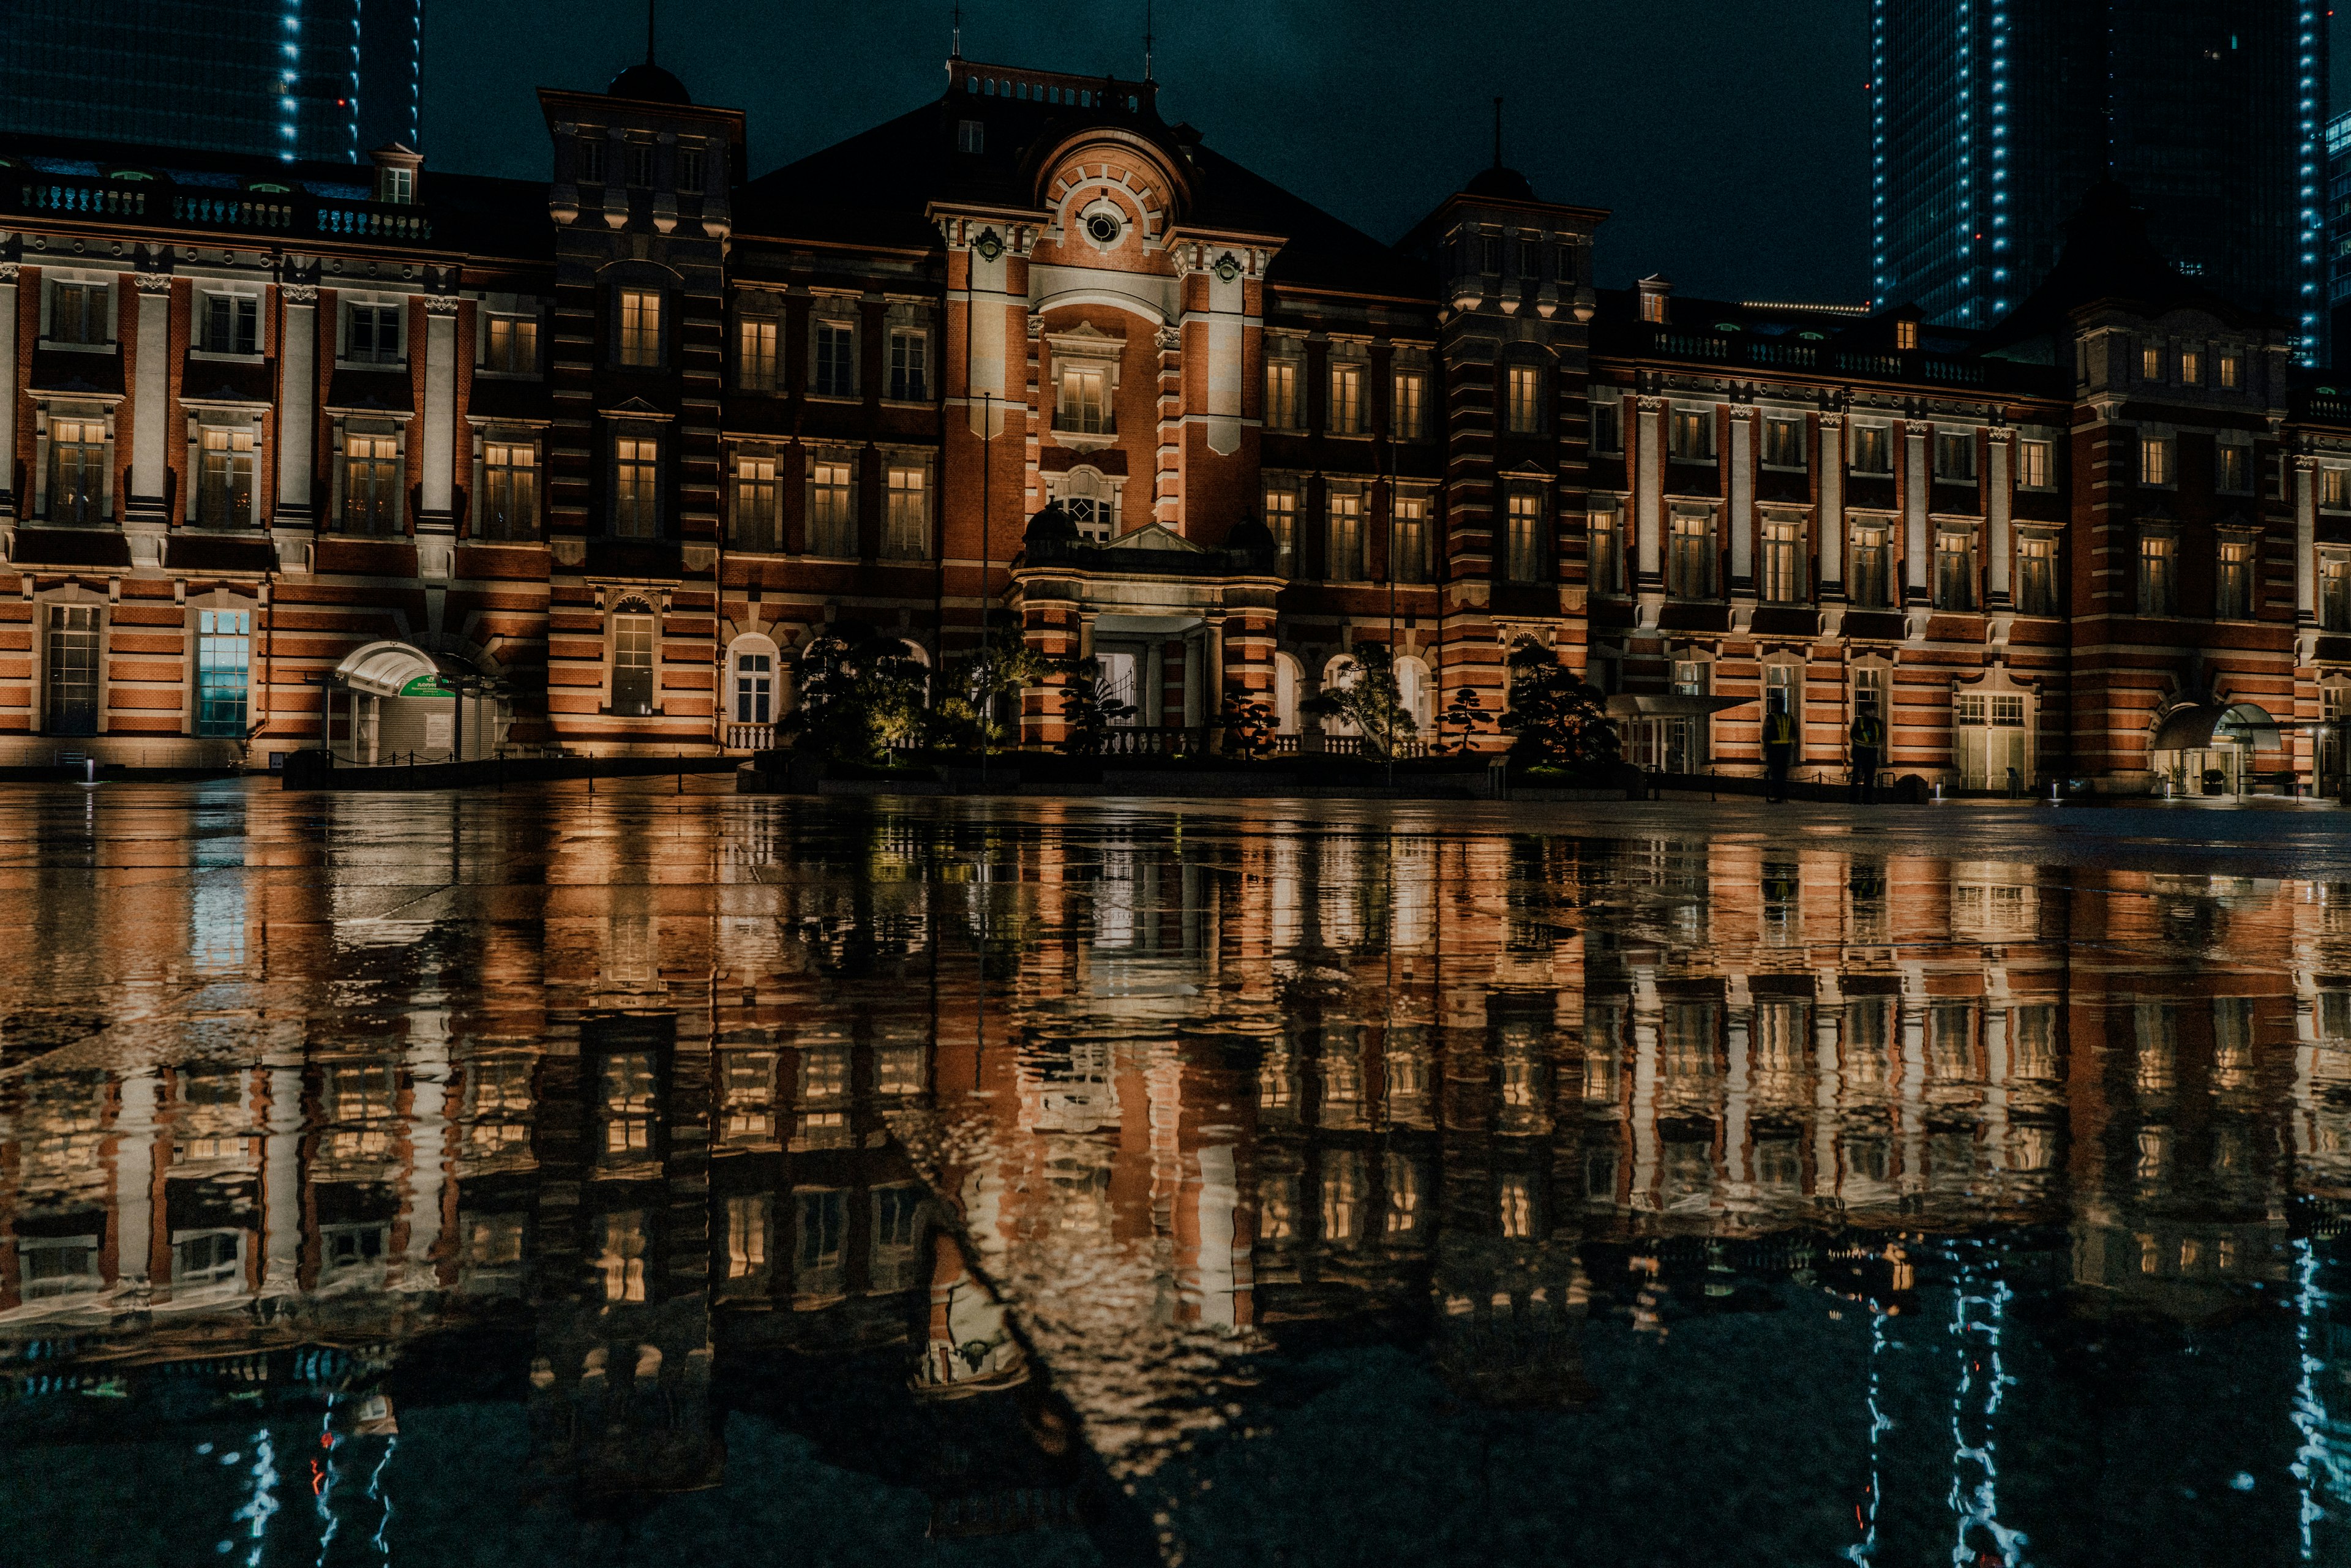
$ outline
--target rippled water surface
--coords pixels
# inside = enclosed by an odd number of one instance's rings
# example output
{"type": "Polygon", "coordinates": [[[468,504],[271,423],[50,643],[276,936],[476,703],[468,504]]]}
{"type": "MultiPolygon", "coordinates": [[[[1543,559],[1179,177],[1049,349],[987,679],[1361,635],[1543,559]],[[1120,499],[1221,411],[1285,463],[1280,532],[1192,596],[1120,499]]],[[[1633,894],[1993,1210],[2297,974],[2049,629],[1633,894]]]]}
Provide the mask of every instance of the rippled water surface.
{"type": "Polygon", "coordinates": [[[669,781],[467,796],[303,797],[249,784],[11,791],[0,819],[0,1562],[46,1563],[2346,1563],[2351,1534],[2351,819],[2335,813],[1917,810],[739,800],[669,781]]]}

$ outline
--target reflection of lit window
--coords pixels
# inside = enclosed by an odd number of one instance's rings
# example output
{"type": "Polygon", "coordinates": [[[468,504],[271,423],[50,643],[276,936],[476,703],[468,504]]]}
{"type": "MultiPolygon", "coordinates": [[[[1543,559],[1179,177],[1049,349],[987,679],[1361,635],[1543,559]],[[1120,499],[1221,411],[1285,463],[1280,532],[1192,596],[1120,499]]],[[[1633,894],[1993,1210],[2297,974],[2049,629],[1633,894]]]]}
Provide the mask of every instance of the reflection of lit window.
{"type": "Polygon", "coordinates": [[[1342,1245],[1352,1243],[1360,1238],[1361,1210],[1367,1186],[1364,1156],[1360,1152],[1333,1150],[1324,1154],[1322,1176],[1322,1237],[1326,1242],[1342,1245]]]}
{"type": "Polygon", "coordinates": [[[2137,1051],[2136,1063],[2136,1086],[2141,1093],[2165,1093],[2174,1088],[2178,1041],[2178,1015],[2175,1007],[2162,1003],[2139,1004],[2134,1010],[2137,1051]]]}
{"type": "Polygon", "coordinates": [[[874,1060],[875,1090],[879,1093],[888,1095],[913,1095],[924,1092],[926,1087],[927,1053],[920,1042],[886,1044],[876,1049],[874,1060]]]}
{"type": "Polygon", "coordinates": [[[231,1285],[240,1281],[243,1272],[245,1232],[232,1229],[174,1232],[172,1239],[172,1283],[181,1289],[196,1289],[231,1285]]]}
{"type": "Polygon", "coordinates": [[[390,1227],[380,1223],[326,1225],[319,1228],[319,1284],[352,1283],[381,1284],[390,1227]]]}
{"type": "Polygon", "coordinates": [[[1408,1236],[1417,1232],[1420,1208],[1420,1173],[1418,1165],[1407,1156],[1392,1153],[1386,1156],[1385,1168],[1387,1193],[1386,1233],[1392,1237],[1408,1236]]]}
{"type": "Polygon", "coordinates": [[[2043,1004],[2018,1007],[2011,1014],[2010,1035],[2011,1072],[2018,1079],[2050,1080],[2055,1078],[2055,1009],[2053,1005],[2043,1004]]]}
{"type": "Polygon", "coordinates": [[[908,1289],[918,1283],[916,1262],[923,1197],[921,1188],[912,1186],[893,1186],[876,1189],[872,1193],[873,1238],[871,1274],[873,1289],[883,1291],[908,1289]]]}
{"type": "Polygon", "coordinates": [[[800,1291],[805,1294],[838,1291],[844,1257],[845,1194],[836,1189],[804,1189],[795,1192],[795,1267],[800,1291]]]}
{"type": "Polygon", "coordinates": [[[645,1262],[646,1241],[643,1211],[624,1211],[596,1217],[592,1232],[592,1263],[605,1301],[640,1302],[645,1300],[645,1262]]]}
{"type": "Polygon", "coordinates": [[[601,1145],[607,1155],[646,1152],[651,1149],[653,1117],[653,1063],[650,1052],[627,1052],[605,1058],[600,1072],[600,1097],[604,1130],[601,1145]]]}
{"type": "Polygon", "coordinates": [[[19,1238],[16,1245],[21,1294],[27,1301],[95,1292],[104,1284],[99,1270],[99,1239],[93,1236],[66,1238],[19,1238]]]}
{"type": "Polygon", "coordinates": [[[770,1195],[759,1194],[731,1197],[726,1199],[726,1237],[727,1251],[726,1278],[730,1281],[763,1281],[768,1275],[772,1202],[770,1195]]]}
{"type": "Polygon", "coordinates": [[[1502,1235],[1512,1239],[1531,1238],[1535,1228],[1534,1197],[1531,1179],[1524,1173],[1506,1173],[1499,1180],[1499,1217],[1502,1235]]]}
{"type": "Polygon", "coordinates": [[[730,1142],[757,1141],[771,1137],[774,1132],[773,1080],[776,1054],[771,1051],[729,1053],[723,1061],[724,1137],[730,1142]]]}
{"type": "Polygon", "coordinates": [[[1298,1184],[1295,1176],[1265,1176],[1259,1183],[1258,1223],[1257,1229],[1259,1239],[1270,1242],[1287,1240],[1294,1238],[1298,1200],[1298,1184]]]}

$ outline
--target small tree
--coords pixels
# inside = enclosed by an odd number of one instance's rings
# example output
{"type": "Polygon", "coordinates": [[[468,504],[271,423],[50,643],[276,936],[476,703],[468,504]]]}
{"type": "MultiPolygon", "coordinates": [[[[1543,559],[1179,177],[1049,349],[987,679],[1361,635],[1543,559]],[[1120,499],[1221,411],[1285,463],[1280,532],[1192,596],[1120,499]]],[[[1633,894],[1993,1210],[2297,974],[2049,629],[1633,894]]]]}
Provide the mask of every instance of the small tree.
{"type": "Polygon", "coordinates": [[[1300,705],[1302,711],[1339,718],[1352,724],[1376,756],[1390,757],[1398,744],[1417,735],[1417,724],[1404,700],[1395,667],[1393,650],[1384,643],[1359,643],[1351,654],[1340,661],[1333,682],[1316,696],[1300,705]]]}
{"type": "Polygon", "coordinates": [[[1511,677],[1506,711],[1499,724],[1515,736],[1509,755],[1516,766],[1554,768],[1585,778],[1598,777],[1619,759],[1619,733],[1606,714],[1604,695],[1561,664],[1553,653],[1527,639],[1513,647],[1508,661],[1511,677]]]}
{"type": "Polygon", "coordinates": [[[1226,694],[1220,718],[1228,754],[1246,759],[1259,759],[1273,751],[1280,721],[1274,707],[1256,694],[1236,691],[1226,694]]]}
{"type": "Polygon", "coordinates": [[[1031,648],[1016,627],[992,625],[980,647],[945,663],[925,727],[925,743],[945,750],[966,752],[1000,748],[1014,731],[1020,692],[1044,680],[1053,663],[1031,648]]]}
{"type": "Polygon", "coordinates": [[[1134,714],[1134,705],[1121,700],[1106,683],[1101,660],[1089,657],[1069,662],[1061,667],[1064,677],[1061,698],[1065,727],[1064,750],[1071,755],[1089,756],[1100,754],[1106,728],[1134,714]]]}
{"type": "Polygon", "coordinates": [[[1440,754],[1458,754],[1468,750],[1471,737],[1492,717],[1484,711],[1480,695],[1476,688],[1465,685],[1457,687],[1446,708],[1437,715],[1436,749],[1440,754]],[[1448,742],[1447,736],[1458,733],[1458,738],[1448,742]]]}
{"type": "Polygon", "coordinates": [[[799,703],[778,727],[798,737],[795,747],[831,760],[862,763],[878,762],[889,746],[919,738],[925,727],[925,668],[903,642],[854,623],[841,623],[820,633],[802,648],[799,659],[799,703]]]}

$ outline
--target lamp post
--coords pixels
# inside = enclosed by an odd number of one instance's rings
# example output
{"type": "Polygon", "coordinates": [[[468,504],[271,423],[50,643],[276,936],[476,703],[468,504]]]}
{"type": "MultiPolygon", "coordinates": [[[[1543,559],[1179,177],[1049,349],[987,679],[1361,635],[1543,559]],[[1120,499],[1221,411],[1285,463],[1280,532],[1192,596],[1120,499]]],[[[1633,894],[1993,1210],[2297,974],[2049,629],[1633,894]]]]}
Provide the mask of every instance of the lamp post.
{"type": "Polygon", "coordinates": [[[990,744],[995,692],[993,680],[992,602],[988,593],[991,556],[992,445],[993,438],[992,390],[984,392],[983,447],[983,546],[980,565],[980,592],[982,600],[982,647],[978,663],[982,682],[981,780],[984,792],[988,787],[990,744]]]}

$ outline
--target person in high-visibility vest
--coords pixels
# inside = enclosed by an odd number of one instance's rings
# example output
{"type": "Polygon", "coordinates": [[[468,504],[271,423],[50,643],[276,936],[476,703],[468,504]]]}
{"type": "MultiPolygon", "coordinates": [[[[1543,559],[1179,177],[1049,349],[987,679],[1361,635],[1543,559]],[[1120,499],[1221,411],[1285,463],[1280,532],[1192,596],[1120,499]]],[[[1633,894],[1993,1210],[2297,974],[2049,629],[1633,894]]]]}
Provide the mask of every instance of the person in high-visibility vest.
{"type": "Polygon", "coordinates": [[[1872,697],[1863,696],[1849,731],[1852,769],[1850,797],[1855,803],[1874,804],[1876,778],[1884,757],[1886,731],[1872,697]]]}
{"type": "Polygon", "coordinates": [[[1798,736],[1795,721],[1786,710],[1783,697],[1774,695],[1764,719],[1762,737],[1765,764],[1767,801],[1778,802],[1786,800],[1789,774],[1795,756],[1798,736]]]}

